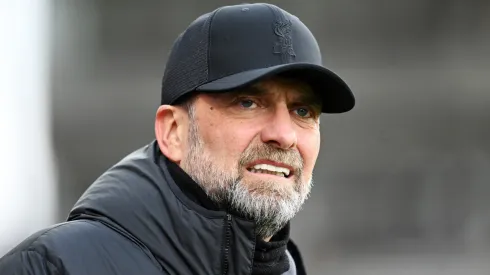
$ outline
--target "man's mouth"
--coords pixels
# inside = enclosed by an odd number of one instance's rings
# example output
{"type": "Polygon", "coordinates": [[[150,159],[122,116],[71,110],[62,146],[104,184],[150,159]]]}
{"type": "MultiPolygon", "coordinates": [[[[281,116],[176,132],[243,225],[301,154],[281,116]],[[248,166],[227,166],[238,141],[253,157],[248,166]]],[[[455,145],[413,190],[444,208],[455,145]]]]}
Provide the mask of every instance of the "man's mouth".
{"type": "Polygon", "coordinates": [[[263,164],[257,164],[252,166],[246,169],[250,172],[261,174],[269,174],[286,178],[288,178],[293,175],[292,174],[291,169],[285,167],[277,166],[269,164],[265,164],[261,163],[263,164]]]}

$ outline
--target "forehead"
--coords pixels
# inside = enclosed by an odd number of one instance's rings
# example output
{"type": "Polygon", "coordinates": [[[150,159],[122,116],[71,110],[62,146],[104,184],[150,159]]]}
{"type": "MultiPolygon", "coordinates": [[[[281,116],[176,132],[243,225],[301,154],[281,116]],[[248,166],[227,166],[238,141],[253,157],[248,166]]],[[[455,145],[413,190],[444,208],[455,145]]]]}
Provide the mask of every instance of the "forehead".
{"type": "Polygon", "coordinates": [[[241,93],[251,94],[258,95],[287,95],[288,98],[295,99],[300,99],[308,101],[320,102],[318,96],[314,92],[310,85],[305,82],[291,78],[277,77],[272,78],[266,79],[252,85],[245,87],[241,89],[238,89],[234,92],[241,93]]]}
{"type": "Polygon", "coordinates": [[[302,93],[313,93],[311,87],[305,82],[298,80],[290,78],[278,77],[272,77],[274,78],[269,78],[259,82],[250,87],[256,87],[266,91],[282,90],[284,91],[302,93]]]}

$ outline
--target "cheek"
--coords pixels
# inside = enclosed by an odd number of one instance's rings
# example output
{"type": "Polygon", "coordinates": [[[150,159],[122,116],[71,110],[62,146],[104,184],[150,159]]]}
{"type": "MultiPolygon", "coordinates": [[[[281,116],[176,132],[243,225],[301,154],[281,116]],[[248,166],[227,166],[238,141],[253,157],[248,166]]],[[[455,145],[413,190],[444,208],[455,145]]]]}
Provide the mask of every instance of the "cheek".
{"type": "Polygon", "coordinates": [[[298,134],[298,149],[304,160],[304,168],[305,176],[310,176],[312,172],[318,156],[320,148],[320,135],[318,130],[313,132],[303,132],[298,134]]]}
{"type": "Polygon", "coordinates": [[[227,119],[220,117],[215,117],[208,120],[209,122],[200,124],[204,126],[200,130],[205,146],[214,156],[223,160],[227,164],[235,165],[241,154],[250,144],[256,134],[254,134],[253,126],[240,121],[227,119]]]}

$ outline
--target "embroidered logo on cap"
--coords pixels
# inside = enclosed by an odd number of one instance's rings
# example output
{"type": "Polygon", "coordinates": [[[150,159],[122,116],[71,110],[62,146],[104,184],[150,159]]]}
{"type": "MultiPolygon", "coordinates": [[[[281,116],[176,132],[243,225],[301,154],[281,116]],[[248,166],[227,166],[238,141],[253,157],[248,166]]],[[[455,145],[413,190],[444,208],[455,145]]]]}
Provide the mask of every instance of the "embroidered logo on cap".
{"type": "Polygon", "coordinates": [[[295,57],[295,53],[293,48],[292,37],[292,30],[291,25],[293,24],[289,21],[276,22],[274,26],[274,33],[278,36],[278,40],[275,44],[274,49],[274,53],[283,55],[283,61],[290,61],[287,56],[295,57]]]}
{"type": "Polygon", "coordinates": [[[288,20],[286,15],[278,8],[274,6],[269,5],[275,16],[275,22],[273,26],[273,30],[275,35],[277,36],[277,40],[274,45],[273,50],[273,54],[280,54],[283,62],[287,63],[291,62],[296,55],[293,48],[292,29],[292,21],[288,20]]]}

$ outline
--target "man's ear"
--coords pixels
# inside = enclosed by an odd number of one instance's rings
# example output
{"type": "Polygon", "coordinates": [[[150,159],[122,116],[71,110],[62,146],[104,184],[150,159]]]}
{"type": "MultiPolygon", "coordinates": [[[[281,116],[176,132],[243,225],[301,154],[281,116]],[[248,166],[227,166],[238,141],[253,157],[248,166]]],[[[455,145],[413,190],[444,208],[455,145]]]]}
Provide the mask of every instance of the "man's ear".
{"type": "Polygon", "coordinates": [[[161,105],[156,112],[155,125],[155,133],[157,142],[162,153],[172,161],[179,164],[182,159],[184,153],[185,143],[187,138],[186,134],[188,125],[184,125],[188,120],[184,119],[185,111],[180,107],[168,105],[161,105]]]}

